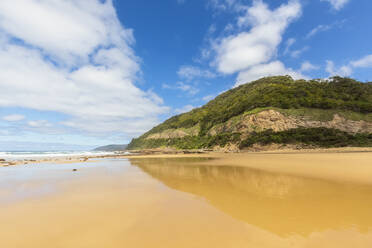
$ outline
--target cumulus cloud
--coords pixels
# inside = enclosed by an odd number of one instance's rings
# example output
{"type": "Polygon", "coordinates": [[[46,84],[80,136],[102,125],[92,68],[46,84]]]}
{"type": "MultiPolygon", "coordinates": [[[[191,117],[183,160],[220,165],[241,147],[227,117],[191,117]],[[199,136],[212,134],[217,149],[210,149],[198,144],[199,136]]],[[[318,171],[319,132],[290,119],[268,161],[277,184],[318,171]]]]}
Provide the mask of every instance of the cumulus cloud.
{"type": "Polygon", "coordinates": [[[337,68],[336,67],[333,61],[328,61],[330,60],[326,61],[327,65],[326,66],[326,72],[328,72],[330,76],[339,76],[346,77],[351,75],[352,73],[352,68],[349,66],[348,65],[337,68]]]}
{"type": "Polygon", "coordinates": [[[370,55],[368,55],[358,60],[352,61],[351,64],[353,67],[366,68],[372,68],[372,54],[370,55]]]}
{"type": "Polygon", "coordinates": [[[184,82],[177,82],[176,87],[176,88],[189,93],[190,95],[194,95],[198,93],[199,91],[198,89],[191,85],[183,83],[184,82]]]}
{"type": "Polygon", "coordinates": [[[312,64],[308,61],[304,61],[301,65],[300,71],[303,72],[311,71],[314,70],[318,70],[319,68],[320,67],[312,64]]]}
{"type": "Polygon", "coordinates": [[[333,8],[333,9],[338,10],[342,9],[350,0],[322,0],[320,1],[325,1],[330,3],[333,8]]]}
{"type": "MultiPolygon", "coordinates": [[[[154,125],[157,121],[156,116],[168,110],[162,103],[161,99],[152,92],[146,92],[140,89],[135,83],[140,73],[140,59],[136,56],[132,47],[135,41],[132,30],[124,27],[120,24],[111,0],[67,0],[63,1],[55,0],[1,0],[0,8],[0,107],[6,107],[13,106],[45,111],[56,111],[67,115],[71,118],[62,124],[92,133],[99,132],[118,131],[130,134],[138,134],[154,125]],[[134,126],[128,127],[128,123],[134,126]]],[[[42,123],[28,123],[34,126],[42,123]]]]}
{"type": "MultiPolygon", "coordinates": [[[[261,77],[279,75],[290,75],[295,78],[307,78],[299,72],[285,66],[282,62],[276,59],[278,47],[282,40],[284,32],[291,23],[301,15],[302,11],[302,7],[299,1],[295,0],[291,0],[275,9],[270,9],[268,5],[262,0],[255,0],[252,5],[245,5],[240,1],[232,1],[230,4],[225,1],[221,0],[216,2],[239,13],[235,27],[229,34],[215,39],[211,41],[212,47],[212,51],[215,55],[212,64],[219,73],[226,74],[238,73],[235,86],[255,80],[261,77]]],[[[309,47],[294,51],[289,51],[296,41],[293,37],[286,41],[284,54],[290,53],[291,56],[298,57],[302,52],[306,51],[309,47]]]]}
{"type": "Polygon", "coordinates": [[[17,114],[13,114],[11,115],[3,116],[3,118],[2,119],[6,121],[12,122],[24,120],[26,118],[24,117],[26,116],[17,114]]]}
{"type": "Polygon", "coordinates": [[[193,66],[181,66],[177,73],[179,77],[183,78],[189,81],[193,80],[195,78],[215,78],[216,76],[216,74],[208,70],[203,70],[197,67],[193,66]]]}
{"type": "Polygon", "coordinates": [[[281,6],[274,10],[270,10],[267,4],[258,0],[253,2],[253,5],[248,7],[241,7],[244,11],[244,15],[240,16],[238,20],[238,26],[242,28],[250,28],[249,31],[243,31],[236,34],[225,37],[215,43],[214,48],[217,54],[215,63],[219,72],[229,74],[248,69],[250,67],[269,62],[276,54],[277,46],[281,43],[283,34],[288,25],[295,19],[301,15],[301,4],[297,1],[291,1],[281,6]]]}
{"type": "Polygon", "coordinates": [[[341,66],[337,68],[334,63],[334,62],[329,60],[327,61],[326,70],[329,74],[331,76],[349,76],[353,73],[353,69],[356,68],[372,68],[372,54],[363,57],[357,60],[354,60],[345,65],[341,66]]]}
{"type": "Polygon", "coordinates": [[[274,61],[269,63],[256,65],[246,70],[239,73],[235,86],[238,86],[242,84],[256,80],[263,77],[270,76],[285,75],[289,75],[293,77],[295,79],[306,79],[307,77],[296,71],[290,68],[286,68],[282,62],[278,61],[274,61]]]}

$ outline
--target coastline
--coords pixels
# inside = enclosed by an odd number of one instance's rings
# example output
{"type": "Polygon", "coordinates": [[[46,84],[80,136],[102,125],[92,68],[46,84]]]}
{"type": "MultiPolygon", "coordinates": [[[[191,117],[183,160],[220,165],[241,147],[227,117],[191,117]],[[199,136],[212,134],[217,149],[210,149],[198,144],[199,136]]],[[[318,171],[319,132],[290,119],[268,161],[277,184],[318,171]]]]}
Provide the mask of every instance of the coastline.
{"type": "Polygon", "coordinates": [[[215,151],[211,150],[184,150],[162,149],[157,149],[139,150],[133,151],[129,154],[122,153],[102,155],[84,155],[62,156],[55,156],[40,158],[29,159],[7,160],[0,157],[0,167],[23,165],[33,165],[41,163],[47,163],[60,164],[67,163],[90,162],[96,159],[115,158],[121,159],[126,158],[158,158],[207,157],[219,159],[230,157],[235,157],[238,159],[252,155],[287,154],[329,154],[368,153],[372,153],[372,147],[354,147],[332,148],[322,148],[300,149],[296,149],[288,147],[290,148],[255,150],[243,150],[238,152],[234,151],[225,151],[219,150],[215,151]]]}
{"type": "Polygon", "coordinates": [[[156,159],[199,158],[209,158],[213,159],[201,163],[207,166],[225,166],[248,167],[255,170],[260,170],[283,174],[321,179],[334,181],[347,182],[372,185],[372,167],[371,163],[372,159],[372,148],[346,147],[345,148],[315,149],[285,149],[258,151],[227,152],[206,150],[163,150],[157,149],[153,150],[131,151],[134,153],[128,154],[92,155],[42,158],[43,159],[28,159],[8,161],[3,161],[0,157],[0,167],[17,166],[27,165],[28,166],[35,166],[46,163],[53,164],[60,164],[83,163],[95,162],[100,159],[156,159]]]}

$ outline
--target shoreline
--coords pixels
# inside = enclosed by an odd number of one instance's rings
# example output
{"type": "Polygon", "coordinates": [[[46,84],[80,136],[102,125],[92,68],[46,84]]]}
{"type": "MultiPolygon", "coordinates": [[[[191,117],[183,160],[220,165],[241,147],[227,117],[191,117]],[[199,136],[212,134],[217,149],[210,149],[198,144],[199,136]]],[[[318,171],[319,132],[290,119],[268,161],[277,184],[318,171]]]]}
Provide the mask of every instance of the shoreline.
{"type": "Polygon", "coordinates": [[[154,159],[155,164],[157,159],[161,160],[166,159],[199,158],[208,158],[207,160],[196,162],[200,165],[205,166],[221,166],[244,167],[252,169],[254,171],[264,171],[279,174],[341,183],[343,184],[347,183],[372,186],[372,148],[356,148],[349,147],[347,148],[315,149],[302,149],[300,150],[288,149],[255,152],[249,151],[243,151],[238,153],[209,151],[165,151],[156,150],[139,152],[134,154],[121,154],[98,156],[86,156],[45,158],[40,160],[27,160],[16,161],[9,165],[8,162],[0,162],[0,167],[28,165],[26,166],[36,166],[40,164],[60,164],[83,163],[96,162],[100,159],[135,159],[154,159]]]}
{"type": "Polygon", "coordinates": [[[288,154],[332,154],[364,153],[372,153],[372,147],[345,147],[341,148],[320,148],[298,149],[289,148],[285,149],[262,150],[256,151],[248,150],[244,150],[237,152],[216,151],[210,150],[183,150],[161,149],[137,150],[130,154],[121,154],[99,155],[67,156],[65,157],[61,156],[31,159],[7,160],[0,158],[0,167],[16,166],[21,165],[34,165],[47,163],[60,164],[90,162],[94,161],[96,159],[101,159],[110,158],[114,159],[133,158],[170,158],[193,157],[208,157],[220,159],[223,157],[232,156],[240,157],[241,156],[273,154],[283,155],[288,154]]]}

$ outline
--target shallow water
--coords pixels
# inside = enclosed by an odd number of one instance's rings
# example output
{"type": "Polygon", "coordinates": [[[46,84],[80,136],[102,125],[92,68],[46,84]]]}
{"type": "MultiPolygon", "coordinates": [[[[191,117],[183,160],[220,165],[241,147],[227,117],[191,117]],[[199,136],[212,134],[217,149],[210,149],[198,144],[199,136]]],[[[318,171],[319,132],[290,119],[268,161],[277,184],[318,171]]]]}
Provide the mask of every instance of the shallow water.
{"type": "Polygon", "coordinates": [[[0,247],[12,248],[35,247],[87,248],[104,247],[262,247],[372,247],[372,186],[337,182],[262,171],[245,167],[223,166],[215,166],[213,160],[192,158],[172,159],[159,159],[103,160],[91,163],[48,165],[34,165],[0,168],[0,247]]]}

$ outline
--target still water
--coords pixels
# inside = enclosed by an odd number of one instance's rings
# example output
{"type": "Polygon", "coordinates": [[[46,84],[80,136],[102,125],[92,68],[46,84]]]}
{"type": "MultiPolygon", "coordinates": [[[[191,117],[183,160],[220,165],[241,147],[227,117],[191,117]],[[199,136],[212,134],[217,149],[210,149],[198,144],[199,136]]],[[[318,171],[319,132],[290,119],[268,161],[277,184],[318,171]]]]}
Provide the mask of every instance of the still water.
{"type": "Polygon", "coordinates": [[[158,159],[104,160],[89,163],[52,165],[34,165],[0,168],[0,247],[8,248],[39,247],[73,248],[118,247],[232,247],[344,247],[363,248],[372,247],[372,187],[368,185],[336,182],[262,171],[245,167],[236,167],[228,165],[214,165],[213,159],[199,158],[158,159]]]}

